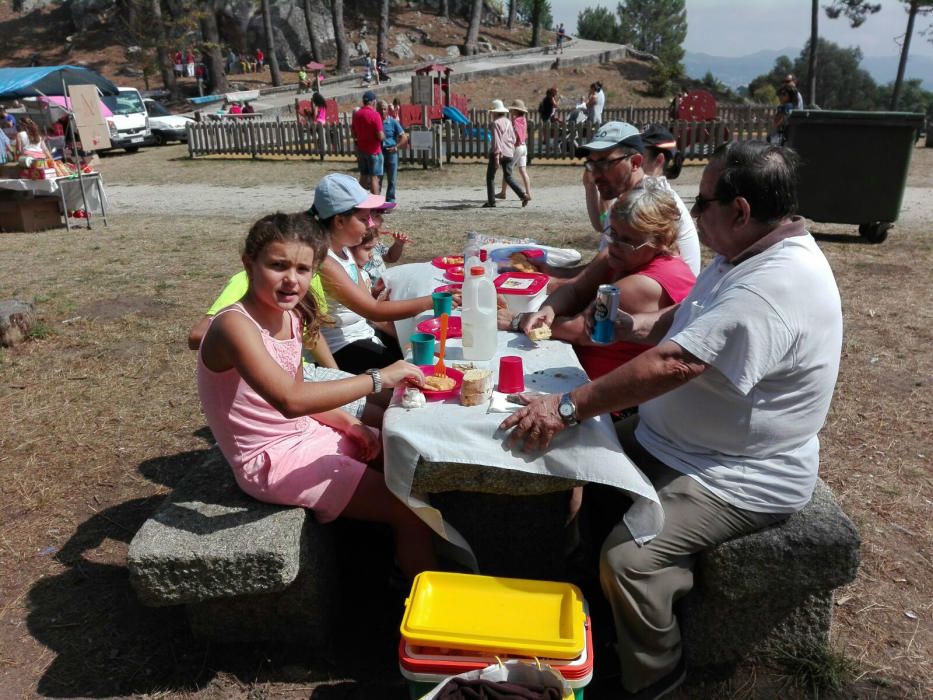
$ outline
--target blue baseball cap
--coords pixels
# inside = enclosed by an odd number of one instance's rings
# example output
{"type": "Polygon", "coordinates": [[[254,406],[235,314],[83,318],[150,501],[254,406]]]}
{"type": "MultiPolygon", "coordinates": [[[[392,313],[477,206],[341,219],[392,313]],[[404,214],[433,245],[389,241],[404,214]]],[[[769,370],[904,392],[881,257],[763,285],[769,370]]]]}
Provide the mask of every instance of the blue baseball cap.
{"type": "Polygon", "coordinates": [[[372,194],[361,187],[357,180],[349,175],[340,173],[333,173],[325,176],[315,188],[313,207],[319,218],[328,219],[337,214],[345,213],[355,208],[366,209],[373,209],[382,206],[385,202],[384,196],[372,194]]]}
{"type": "Polygon", "coordinates": [[[374,91],[368,90],[362,94],[362,100],[363,104],[373,103],[378,99],[374,91]]]}

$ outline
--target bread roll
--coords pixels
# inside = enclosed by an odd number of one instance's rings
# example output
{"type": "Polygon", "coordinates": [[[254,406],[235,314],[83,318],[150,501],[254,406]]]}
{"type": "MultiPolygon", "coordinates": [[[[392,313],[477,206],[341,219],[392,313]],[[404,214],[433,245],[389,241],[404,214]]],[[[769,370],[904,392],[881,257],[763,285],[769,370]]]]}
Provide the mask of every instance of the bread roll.
{"type": "Polygon", "coordinates": [[[552,334],[550,326],[542,325],[528,331],[527,335],[530,340],[537,341],[551,338],[552,334]]]}
{"type": "Polygon", "coordinates": [[[528,258],[523,253],[514,253],[509,256],[510,263],[515,270],[523,272],[537,272],[537,268],[530,263],[528,258]]]}
{"type": "Polygon", "coordinates": [[[486,402],[490,398],[492,389],[492,374],[491,370],[485,369],[471,369],[464,373],[462,383],[460,397],[461,406],[472,406],[479,405],[486,402]]]}

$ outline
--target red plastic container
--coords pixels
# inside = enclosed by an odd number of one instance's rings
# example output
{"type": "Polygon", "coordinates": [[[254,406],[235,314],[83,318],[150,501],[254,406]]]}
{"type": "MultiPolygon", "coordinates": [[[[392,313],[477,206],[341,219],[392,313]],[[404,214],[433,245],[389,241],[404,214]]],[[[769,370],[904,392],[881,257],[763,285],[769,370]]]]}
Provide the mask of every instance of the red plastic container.
{"type": "Polygon", "coordinates": [[[541,305],[547,296],[548,275],[541,273],[517,272],[506,272],[498,276],[494,281],[497,293],[503,295],[510,310],[516,313],[537,310],[541,305]]]}

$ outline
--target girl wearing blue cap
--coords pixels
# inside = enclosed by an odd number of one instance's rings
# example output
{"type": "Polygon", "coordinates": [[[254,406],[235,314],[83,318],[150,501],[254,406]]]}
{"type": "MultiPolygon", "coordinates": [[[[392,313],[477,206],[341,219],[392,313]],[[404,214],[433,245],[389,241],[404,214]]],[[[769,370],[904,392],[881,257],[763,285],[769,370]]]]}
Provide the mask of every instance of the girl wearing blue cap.
{"type": "Polygon", "coordinates": [[[368,322],[394,321],[412,317],[433,307],[430,295],[402,301],[377,300],[360,283],[360,273],[349,248],[360,244],[368,228],[373,225],[370,211],[384,204],[384,196],[370,194],[351,176],[344,174],[331,174],[324,177],[315,190],[314,202],[310,211],[330,237],[330,246],[321,269],[321,274],[330,315],[336,323],[321,329],[340,370],[358,374],[372,367],[380,367],[403,358],[396,340],[384,335],[380,336],[368,322]]]}

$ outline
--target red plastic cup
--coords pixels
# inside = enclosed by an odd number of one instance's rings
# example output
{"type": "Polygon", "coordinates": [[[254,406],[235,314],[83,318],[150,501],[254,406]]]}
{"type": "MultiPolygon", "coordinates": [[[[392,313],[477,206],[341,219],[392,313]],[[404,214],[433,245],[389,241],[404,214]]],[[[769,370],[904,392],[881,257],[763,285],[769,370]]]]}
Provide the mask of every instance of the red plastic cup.
{"type": "Polygon", "coordinates": [[[520,356],[505,356],[500,359],[498,389],[501,393],[519,393],[524,391],[524,376],[522,360],[520,356]]]}

